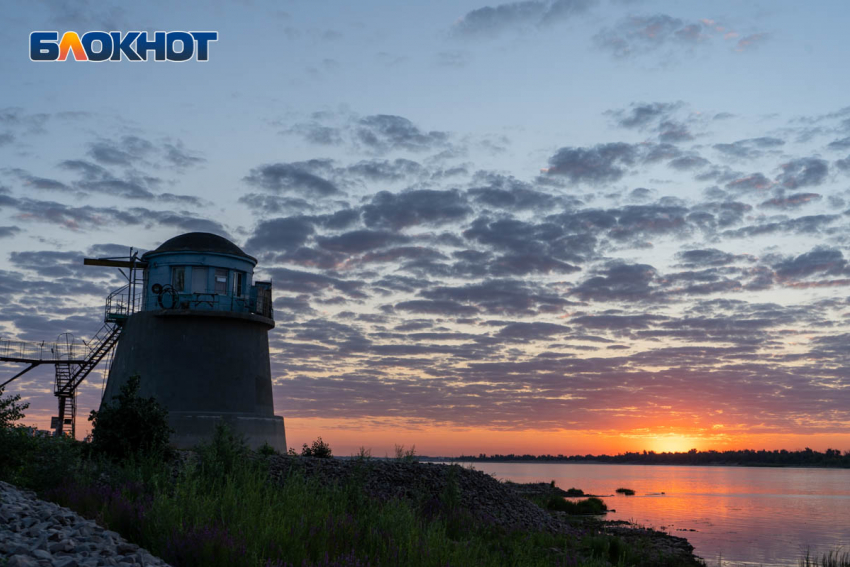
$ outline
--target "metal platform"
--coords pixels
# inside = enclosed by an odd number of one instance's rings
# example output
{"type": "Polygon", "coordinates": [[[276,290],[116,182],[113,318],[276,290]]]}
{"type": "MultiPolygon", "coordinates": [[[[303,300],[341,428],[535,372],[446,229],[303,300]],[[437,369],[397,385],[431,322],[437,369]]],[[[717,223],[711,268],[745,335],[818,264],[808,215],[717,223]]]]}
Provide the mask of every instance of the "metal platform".
{"type": "Polygon", "coordinates": [[[136,286],[142,279],[139,275],[139,268],[143,268],[147,263],[138,260],[138,253],[132,250],[127,258],[116,258],[84,259],[84,265],[117,267],[128,281],[127,285],[110,294],[106,302],[104,325],[89,341],[77,341],[68,333],[61,334],[54,343],[0,339],[0,362],[27,364],[25,368],[1,384],[0,389],[35,368],[45,364],[54,364],[55,371],[54,394],[58,399],[58,415],[52,418],[51,425],[57,435],[75,434],[76,401],[76,388],[114,348],[120,338],[124,323],[139,307],[142,298],[136,294],[136,286]],[[127,268],[129,272],[124,272],[121,268],[127,268]]]}

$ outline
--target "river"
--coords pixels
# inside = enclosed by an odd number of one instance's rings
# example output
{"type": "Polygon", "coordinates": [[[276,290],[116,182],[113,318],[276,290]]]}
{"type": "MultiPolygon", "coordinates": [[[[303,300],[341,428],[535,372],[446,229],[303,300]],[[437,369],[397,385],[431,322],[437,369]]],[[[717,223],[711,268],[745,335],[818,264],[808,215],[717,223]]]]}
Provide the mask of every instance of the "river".
{"type": "Polygon", "coordinates": [[[626,520],[688,539],[709,567],[768,566],[797,566],[807,547],[814,555],[840,548],[850,552],[850,469],[668,466],[597,464],[475,462],[463,464],[505,480],[520,482],[555,482],[562,489],[579,488],[590,494],[606,495],[603,499],[611,511],[605,518],[611,520],[626,520]],[[618,487],[632,488],[636,496],[614,495],[618,487]]]}

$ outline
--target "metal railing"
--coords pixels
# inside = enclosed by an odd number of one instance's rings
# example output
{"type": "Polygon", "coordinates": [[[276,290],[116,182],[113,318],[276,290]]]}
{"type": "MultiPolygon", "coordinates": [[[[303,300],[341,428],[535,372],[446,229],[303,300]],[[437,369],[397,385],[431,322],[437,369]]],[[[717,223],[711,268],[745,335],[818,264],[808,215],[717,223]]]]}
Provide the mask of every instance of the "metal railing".
{"type": "Polygon", "coordinates": [[[271,288],[257,287],[257,297],[253,312],[259,315],[269,318],[273,318],[273,312],[272,293],[271,288]]]}
{"type": "Polygon", "coordinates": [[[270,290],[260,289],[255,301],[248,297],[238,297],[226,294],[192,292],[194,293],[176,292],[172,295],[163,294],[157,306],[166,309],[181,309],[211,311],[228,311],[258,314],[271,319],[273,315],[270,290]]]}
{"type": "Polygon", "coordinates": [[[105,321],[115,321],[119,319],[125,319],[134,313],[142,309],[142,301],[143,297],[141,293],[133,293],[133,287],[129,284],[114,291],[107,296],[105,307],[105,321]]]}
{"type": "Polygon", "coordinates": [[[0,360],[11,361],[34,362],[79,361],[85,359],[88,354],[88,349],[86,345],[78,342],[68,343],[63,341],[54,343],[21,341],[17,340],[0,340],[0,360]]]}

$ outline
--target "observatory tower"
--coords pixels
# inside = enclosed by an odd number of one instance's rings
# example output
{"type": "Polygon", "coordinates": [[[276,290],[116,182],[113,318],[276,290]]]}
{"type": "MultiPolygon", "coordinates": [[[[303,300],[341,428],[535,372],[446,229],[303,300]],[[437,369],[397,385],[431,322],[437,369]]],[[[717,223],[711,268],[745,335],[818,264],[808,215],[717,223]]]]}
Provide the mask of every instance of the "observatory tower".
{"type": "Polygon", "coordinates": [[[274,327],[271,282],[253,282],[253,270],[258,262],[227,239],[213,234],[195,232],[175,237],[143,255],[139,264],[143,269],[143,292],[130,300],[138,305],[130,309],[111,309],[107,301],[107,321],[114,314],[122,328],[102,403],[109,402],[132,375],[141,376],[140,395],[154,397],[169,410],[170,426],[175,430],[171,442],[179,448],[188,448],[210,438],[216,424],[223,421],[245,436],[251,446],[256,447],[266,442],[279,451],[286,451],[284,420],[274,414],[269,354],[268,331],[274,327]]]}

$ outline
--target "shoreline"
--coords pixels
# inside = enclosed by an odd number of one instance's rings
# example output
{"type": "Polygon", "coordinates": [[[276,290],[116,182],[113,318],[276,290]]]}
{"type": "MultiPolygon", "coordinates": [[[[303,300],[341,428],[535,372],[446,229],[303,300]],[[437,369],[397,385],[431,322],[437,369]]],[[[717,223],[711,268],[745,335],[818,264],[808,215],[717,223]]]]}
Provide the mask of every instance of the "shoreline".
{"type": "MultiPolygon", "coordinates": [[[[678,556],[682,561],[690,562],[694,565],[705,565],[705,559],[694,553],[694,547],[686,537],[673,535],[664,531],[646,527],[627,520],[611,520],[603,519],[604,515],[570,515],[564,512],[550,511],[548,512],[569,526],[579,526],[622,538],[631,543],[637,543],[642,540],[644,544],[648,541],[656,549],[672,556],[678,556]]],[[[600,498],[605,496],[591,494],[575,495],[569,495],[566,490],[551,484],[541,482],[519,483],[504,480],[504,485],[524,497],[542,497],[554,495],[572,499],[585,498],[600,498]]]]}
{"type": "MultiPolygon", "coordinates": [[[[605,520],[598,516],[573,515],[544,509],[529,497],[566,493],[563,489],[544,483],[518,483],[500,480],[482,471],[466,469],[454,463],[434,462],[401,462],[390,459],[373,459],[365,461],[349,458],[336,458],[328,459],[276,457],[272,468],[277,470],[275,476],[279,478],[295,468],[327,480],[339,480],[356,473],[357,467],[364,466],[368,473],[365,488],[375,498],[386,498],[389,494],[403,495],[406,487],[417,484],[423,489],[437,492],[444,489],[442,483],[452,470],[460,472],[458,479],[464,504],[477,516],[499,519],[497,523],[503,527],[534,531],[552,531],[568,535],[585,534],[589,533],[620,538],[630,545],[674,558],[678,565],[705,566],[705,561],[694,553],[693,545],[685,538],[622,520],[605,520]],[[376,486],[380,492],[374,493],[376,486]]],[[[594,495],[585,495],[578,498],[594,497],[594,495]]]]}
{"type": "Polygon", "coordinates": [[[476,459],[472,460],[431,457],[416,457],[422,462],[437,464],[470,464],[474,465],[478,463],[511,464],[555,464],[637,466],[666,467],[695,467],[718,468],[758,468],[793,469],[850,470],[850,466],[789,465],[746,464],[734,463],[701,463],[697,464],[685,463],[657,463],[635,462],[611,462],[588,460],[577,461],[567,460],[547,460],[533,459],[523,460],[519,459],[507,460],[482,460],[476,459]]]}
{"type": "MultiPolygon", "coordinates": [[[[320,547],[326,544],[322,530],[338,535],[342,525],[354,526],[361,521],[364,535],[392,529],[386,523],[403,517],[412,530],[429,524],[446,531],[434,553],[454,553],[472,541],[492,566],[495,554],[512,552],[517,557],[535,557],[534,565],[588,564],[617,566],[623,556],[639,567],[706,567],[687,539],[623,521],[608,521],[599,516],[572,515],[542,507],[532,494],[555,494],[551,485],[533,483],[524,486],[501,481],[481,471],[455,465],[374,459],[357,460],[246,453],[233,478],[247,484],[223,485],[211,477],[198,476],[196,464],[210,455],[182,451],[177,459],[158,472],[157,486],[184,484],[185,489],[146,495],[142,483],[123,484],[109,475],[99,474],[39,495],[14,484],[0,484],[22,504],[6,510],[0,501],[0,516],[6,520],[16,516],[14,527],[0,527],[0,551],[24,556],[11,565],[33,565],[25,560],[46,561],[73,559],[82,565],[93,555],[106,556],[141,554],[137,559],[154,564],[183,564],[168,541],[191,542],[198,533],[207,533],[214,524],[202,523],[186,524],[163,540],[147,528],[163,520],[170,509],[181,510],[192,502],[179,499],[194,494],[192,487],[209,487],[201,492],[215,499],[219,491],[241,500],[259,497],[270,510],[293,511],[280,536],[269,533],[263,537],[291,537],[294,528],[315,538],[320,547]],[[315,511],[284,506],[285,502],[319,502],[315,511]],[[43,541],[29,532],[42,525],[55,531],[43,541]],[[341,502],[343,507],[327,516],[327,510],[341,502]],[[358,509],[373,513],[358,516],[358,509]],[[155,495],[160,505],[152,509],[155,495]],[[148,510],[160,511],[148,518],[148,510]]],[[[265,540],[256,533],[228,551],[238,552],[238,545],[253,546],[265,540]]],[[[321,548],[341,557],[355,556],[355,548],[321,548]]],[[[224,516],[237,523],[241,508],[237,507],[224,516]]],[[[228,535],[228,519],[216,528],[228,535]]],[[[465,560],[451,565],[479,565],[465,560]]],[[[215,517],[223,513],[215,503],[215,517]]],[[[279,556],[284,563],[293,556],[279,556]]]]}

